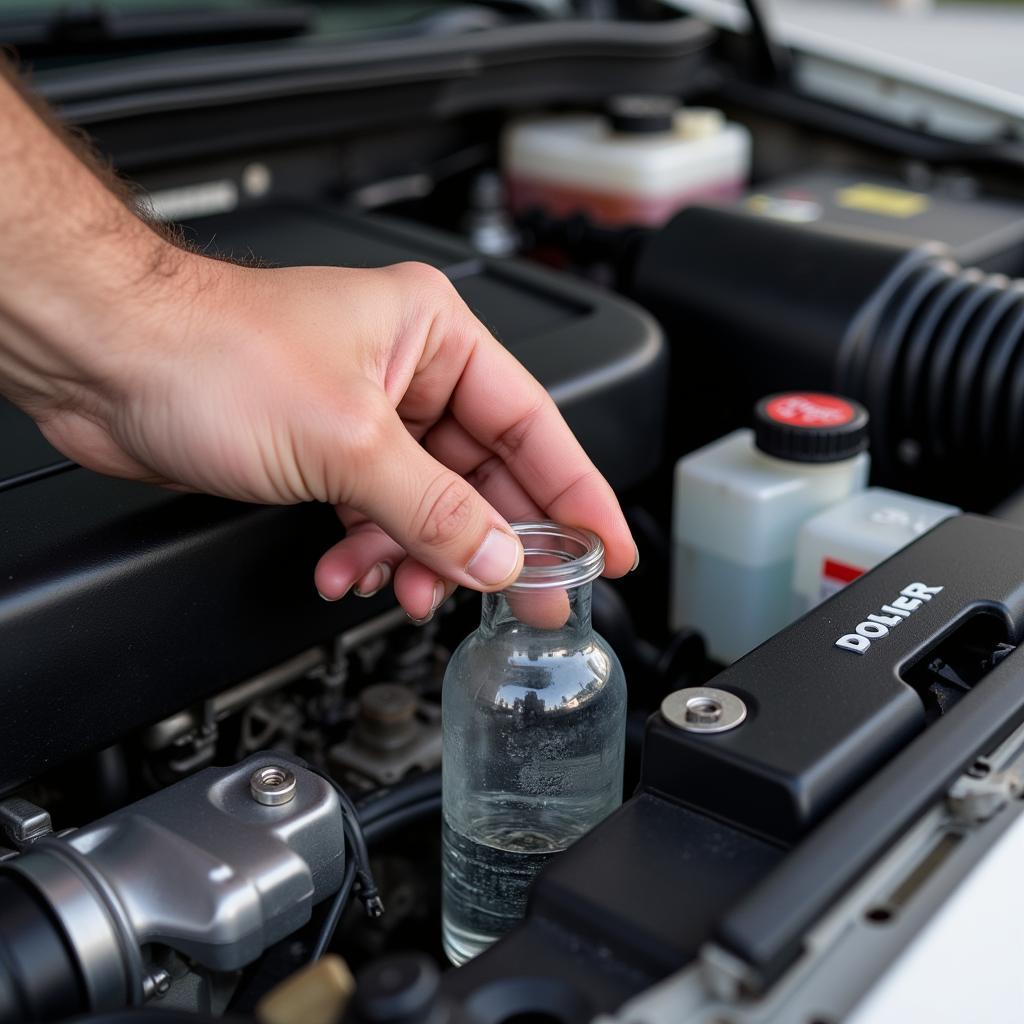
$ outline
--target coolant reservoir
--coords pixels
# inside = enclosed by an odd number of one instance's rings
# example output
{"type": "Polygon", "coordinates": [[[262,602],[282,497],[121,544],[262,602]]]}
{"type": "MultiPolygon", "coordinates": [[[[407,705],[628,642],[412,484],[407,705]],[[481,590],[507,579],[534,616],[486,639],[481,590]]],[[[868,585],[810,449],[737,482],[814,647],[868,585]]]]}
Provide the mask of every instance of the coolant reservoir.
{"type": "Polygon", "coordinates": [[[453,963],[465,963],[514,926],[523,916],[530,884],[540,868],[615,809],[622,799],[626,701],[625,680],[617,657],[591,626],[591,586],[604,567],[604,547],[594,534],[550,523],[516,523],[526,554],[524,569],[514,585],[499,594],[484,594],[480,627],[463,641],[448,663],[443,686],[443,944],[453,963]]]}
{"type": "Polygon", "coordinates": [[[623,95],[612,102],[608,114],[543,115],[518,121],[506,131],[502,146],[502,162],[512,208],[517,214],[538,210],[558,219],[582,213],[597,224],[659,226],[687,204],[700,201],[731,200],[740,197],[748,177],[750,161],[750,134],[740,125],[727,122],[720,111],[706,108],[680,108],[675,98],[623,95]]]}
{"type": "Polygon", "coordinates": [[[799,531],[793,580],[794,614],[803,614],[944,520],[960,512],[953,506],[881,488],[870,488],[844,500],[806,521],[799,531]]]}
{"type": "Polygon", "coordinates": [[[711,658],[730,664],[786,626],[794,617],[790,591],[798,531],[807,518],[865,488],[869,471],[867,448],[868,413],[860,404],[828,394],[793,392],[766,397],[755,408],[755,430],[741,429],[681,459],[676,465],[673,504],[672,628],[696,628],[705,638],[711,658]]]}

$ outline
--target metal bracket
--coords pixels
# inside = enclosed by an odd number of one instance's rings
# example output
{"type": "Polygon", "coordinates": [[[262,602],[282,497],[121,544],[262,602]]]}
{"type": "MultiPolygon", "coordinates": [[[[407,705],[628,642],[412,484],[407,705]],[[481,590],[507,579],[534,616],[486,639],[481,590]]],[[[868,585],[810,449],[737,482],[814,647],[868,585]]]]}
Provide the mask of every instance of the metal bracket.
{"type": "Polygon", "coordinates": [[[40,838],[52,834],[53,830],[50,815],[46,810],[21,797],[13,797],[0,802],[0,826],[9,841],[20,851],[27,849],[40,838]]]}
{"type": "Polygon", "coordinates": [[[1001,772],[994,772],[990,762],[982,757],[955,781],[948,794],[947,803],[955,821],[967,825],[980,823],[988,820],[1005,808],[1009,802],[1024,792],[1024,779],[1021,775],[1021,767],[1016,765],[1001,772]]]}
{"type": "Polygon", "coordinates": [[[732,1003],[748,996],[758,988],[758,980],[749,965],[739,958],[715,943],[709,941],[699,950],[699,975],[704,986],[709,993],[722,1000],[732,1003]]]}

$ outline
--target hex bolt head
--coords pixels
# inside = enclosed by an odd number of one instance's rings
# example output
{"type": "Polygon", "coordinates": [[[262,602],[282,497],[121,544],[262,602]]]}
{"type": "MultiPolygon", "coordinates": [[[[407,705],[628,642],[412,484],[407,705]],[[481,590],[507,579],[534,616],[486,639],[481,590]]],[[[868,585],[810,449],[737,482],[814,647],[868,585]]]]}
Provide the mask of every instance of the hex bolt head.
{"type": "Polygon", "coordinates": [[[699,733],[718,733],[730,730],[738,726],[747,718],[747,707],[739,697],[727,691],[712,687],[692,687],[678,690],[668,695],[661,704],[661,712],[666,722],[684,731],[699,733]]]}
{"type": "Polygon", "coordinates": [[[711,724],[720,720],[723,710],[722,706],[718,701],[706,698],[697,697],[687,700],[685,716],[688,723],[711,724]]]}
{"type": "Polygon", "coordinates": [[[294,798],[297,786],[297,779],[292,771],[280,765],[266,765],[255,770],[250,777],[250,793],[256,801],[267,806],[277,806],[288,803],[294,798]]]}
{"type": "Polygon", "coordinates": [[[172,980],[170,973],[163,967],[155,967],[143,979],[143,997],[148,1000],[160,997],[167,994],[170,989],[172,980]]]}

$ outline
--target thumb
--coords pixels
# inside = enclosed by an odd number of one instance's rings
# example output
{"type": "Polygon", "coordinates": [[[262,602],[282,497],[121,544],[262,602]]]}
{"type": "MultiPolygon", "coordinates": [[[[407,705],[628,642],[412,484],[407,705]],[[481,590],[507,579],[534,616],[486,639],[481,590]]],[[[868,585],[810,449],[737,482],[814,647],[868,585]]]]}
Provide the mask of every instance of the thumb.
{"type": "Polygon", "coordinates": [[[412,557],[437,572],[440,577],[469,588],[486,591],[502,589],[517,577],[523,565],[523,547],[518,537],[493,507],[463,478],[436,460],[411,436],[394,412],[387,417],[376,455],[357,472],[349,503],[384,529],[412,557]]]}

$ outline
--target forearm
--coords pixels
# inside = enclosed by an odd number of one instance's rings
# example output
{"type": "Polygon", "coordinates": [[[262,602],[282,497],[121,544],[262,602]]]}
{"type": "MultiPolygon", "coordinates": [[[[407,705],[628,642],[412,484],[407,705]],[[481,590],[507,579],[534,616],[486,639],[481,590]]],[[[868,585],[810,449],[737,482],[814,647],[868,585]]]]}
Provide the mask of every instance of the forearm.
{"type": "Polygon", "coordinates": [[[103,171],[74,151],[75,145],[33,111],[6,77],[0,76],[0,301],[0,391],[32,414],[76,400],[79,393],[104,377],[122,356],[118,348],[126,334],[124,318],[148,313],[168,291],[186,256],[138,217],[112,180],[103,181],[103,171]]]}

